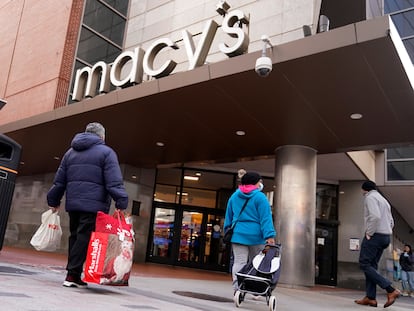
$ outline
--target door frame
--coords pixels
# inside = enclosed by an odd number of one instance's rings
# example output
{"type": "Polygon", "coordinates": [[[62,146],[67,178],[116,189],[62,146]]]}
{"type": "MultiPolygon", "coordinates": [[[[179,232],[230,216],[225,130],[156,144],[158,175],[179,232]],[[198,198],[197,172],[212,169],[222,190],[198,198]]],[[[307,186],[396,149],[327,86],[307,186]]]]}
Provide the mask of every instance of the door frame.
{"type": "MultiPolygon", "coordinates": [[[[225,218],[225,210],[187,205],[182,205],[175,203],[158,202],[154,201],[151,214],[150,229],[148,239],[148,245],[146,253],[146,261],[151,262],[176,266],[180,266],[207,270],[222,271],[228,272],[229,270],[230,258],[224,265],[203,263],[203,259],[198,262],[183,261],[179,260],[179,255],[181,232],[184,211],[201,213],[202,217],[201,230],[202,234],[199,241],[201,251],[200,255],[204,257],[205,251],[208,215],[214,215],[225,218]],[[154,256],[150,253],[153,245],[154,232],[153,228],[155,216],[155,210],[158,208],[171,209],[175,211],[174,215],[172,240],[171,247],[171,255],[168,257],[154,256]]],[[[226,246],[225,254],[230,252],[230,246],[226,246]]]]}

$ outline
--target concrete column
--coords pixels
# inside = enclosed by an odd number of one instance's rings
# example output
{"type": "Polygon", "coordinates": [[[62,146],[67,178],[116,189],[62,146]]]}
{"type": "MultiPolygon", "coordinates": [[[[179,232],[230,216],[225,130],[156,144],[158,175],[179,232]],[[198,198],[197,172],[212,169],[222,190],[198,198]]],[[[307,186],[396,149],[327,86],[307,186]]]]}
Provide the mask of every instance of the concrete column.
{"type": "Polygon", "coordinates": [[[280,279],[280,283],[293,286],[314,286],[315,270],[315,231],[316,177],[316,150],[305,146],[293,145],[287,145],[275,149],[275,193],[274,197],[275,215],[275,225],[277,232],[277,239],[282,245],[282,267],[280,279]]]}

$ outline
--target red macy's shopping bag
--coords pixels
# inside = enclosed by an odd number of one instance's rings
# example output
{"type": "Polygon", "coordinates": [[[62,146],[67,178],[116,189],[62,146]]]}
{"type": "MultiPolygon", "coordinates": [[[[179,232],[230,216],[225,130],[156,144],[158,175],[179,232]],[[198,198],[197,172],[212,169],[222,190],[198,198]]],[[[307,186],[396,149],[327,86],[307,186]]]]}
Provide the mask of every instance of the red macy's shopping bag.
{"type": "Polygon", "coordinates": [[[112,216],[102,213],[97,216],[96,231],[92,233],[89,244],[84,270],[84,281],[87,282],[108,285],[128,286],[128,282],[132,266],[133,258],[134,243],[133,232],[129,224],[126,228],[122,223],[119,214],[112,216]],[[104,230],[110,232],[100,232],[97,230],[104,230]]]}

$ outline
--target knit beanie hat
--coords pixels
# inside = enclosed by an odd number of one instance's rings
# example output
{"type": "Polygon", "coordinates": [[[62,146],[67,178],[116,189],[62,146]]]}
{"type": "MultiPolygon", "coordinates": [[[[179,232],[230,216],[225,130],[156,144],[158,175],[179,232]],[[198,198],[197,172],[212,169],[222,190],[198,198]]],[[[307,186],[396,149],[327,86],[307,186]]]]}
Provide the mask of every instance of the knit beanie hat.
{"type": "Polygon", "coordinates": [[[376,190],[377,188],[376,189],[376,184],[372,181],[368,180],[370,181],[366,181],[363,183],[361,188],[366,191],[376,190]]]}
{"type": "Polygon", "coordinates": [[[241,184],[244,185],[253,185],[257,184],[257,182],[263,178],[257,173],[255,172],[248,172],[242,176],[241,180],[241,184]]]}

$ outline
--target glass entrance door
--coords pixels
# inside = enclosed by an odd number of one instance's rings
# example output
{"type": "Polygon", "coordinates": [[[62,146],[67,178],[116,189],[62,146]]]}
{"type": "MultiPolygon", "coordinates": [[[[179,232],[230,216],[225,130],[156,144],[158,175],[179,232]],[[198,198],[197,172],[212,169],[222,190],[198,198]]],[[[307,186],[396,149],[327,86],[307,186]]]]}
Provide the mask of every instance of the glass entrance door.
{"type": "Polygon", "coordinates": [[[318,221],[316,226],[315,255],[315,283],[319,284],[337,286],[337,223],[323,223],[318,221]]]}
{"type": "Polygon", "coordinates": [[[155,208],[152,237],[152,242],[147,259],[150,261],[155,262],[205,269],[221,271],[228,271],[229,260],[230,256],[230,248],[225,245],[222,240],[223,235],[224,211],[220,210],[212,210],[208,208],[181,206],[173,204],[169,207],[164,204],[155,208]]]}
{"type": "Polygon", "coordinates": [[[182,218],[180,238],[179,252],[178,261],[185,263],[198,263],[202,260],[201,255],[201,248],[200,246],[203,233],[202,226],[203,214],[198,212],[183,211],[182,218]]]}
{"type": "Polygon", "coordinates": [[[224,219],[224,215],[211,214],[211,209],[208,213],[206,210],[192,211],[184,209],[182,213],[181,229],[177,264],[185,266],[222,271],[226,271],[229,263],[229,252],[222,240],[224,219]]]}
{"type": "Polygon", "coordinates": [[[157,207],[155,210],[153,225],[153,236],[151,248],[150,253],[150,257],[158,258],[159,261],[164,262],[170,262],[173,255],[173,246],[175,222],[175,210],[167,208],[157,207]]]}

